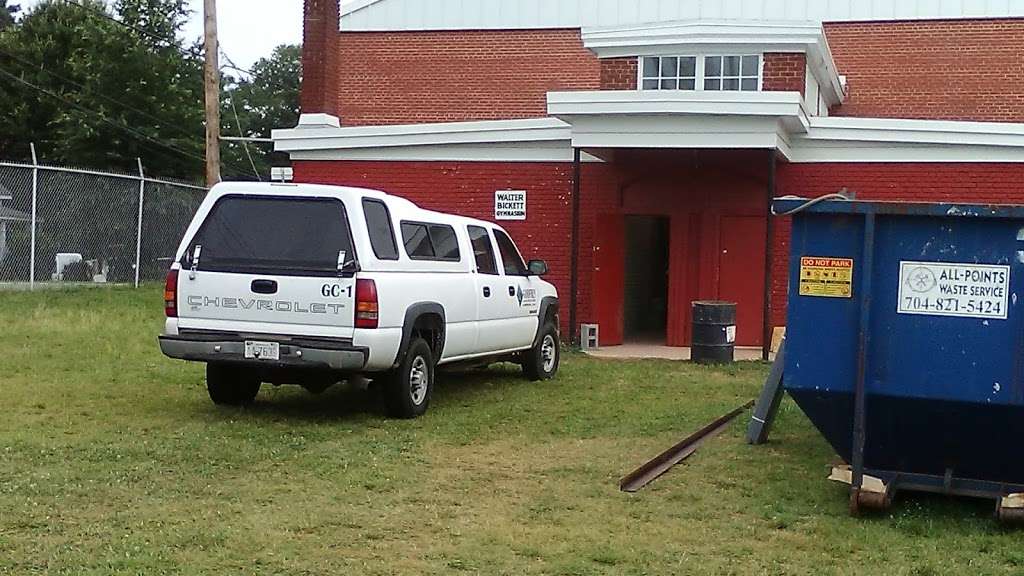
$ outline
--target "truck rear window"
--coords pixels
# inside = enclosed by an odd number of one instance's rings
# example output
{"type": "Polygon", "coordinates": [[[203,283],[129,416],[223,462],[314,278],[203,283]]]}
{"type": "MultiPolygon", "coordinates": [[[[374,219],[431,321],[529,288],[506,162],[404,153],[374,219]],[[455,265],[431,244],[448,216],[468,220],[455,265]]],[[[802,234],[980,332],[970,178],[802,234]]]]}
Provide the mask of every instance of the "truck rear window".
{"type": "Polygon", "coordinates": [[[264,197],[232,195],[218,200],[190,244],[183,266],[188,266],[196,245],[202,245],[198,269],[208,271],[295,275],[336,275],[339,251],[345,251],[347,260],[354,259],[349,228],[343,204],[337,199],[318,198],[264,197]]]}

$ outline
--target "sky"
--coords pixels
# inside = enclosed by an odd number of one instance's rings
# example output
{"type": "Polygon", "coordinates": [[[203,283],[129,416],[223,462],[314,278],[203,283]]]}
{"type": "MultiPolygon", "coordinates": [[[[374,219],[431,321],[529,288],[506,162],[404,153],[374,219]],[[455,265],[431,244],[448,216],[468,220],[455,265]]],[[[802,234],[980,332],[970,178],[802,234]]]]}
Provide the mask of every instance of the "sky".
{"type": "MultiPolygon", "coordinates": [[[[274,47],[285,43],[300,44],[302,40],[302,22],[303,0],[217,0],[218,30],[221,48],[236,65],[247,69],[261,57],[269,56],[274,47]]],[[[203,34],[203,0],[188,0],[193,13],[184,33],[189,40],[200,38],[203,34]]]]}
{"type": "MultiPolygon", "coordinates": [[[[302,39],[302,16],[303,0],[217,0],[218,10],[218,30],[222,49],[239,67],[248,68],[261,57],[269,56],[274,47],[286,43],[300,44],[302,39]]],[[[193,12],[184,34],[188,40],[199,39],[203,34],[203,0],[187,0],[193,12]]],[[[22,8],[30,8],[39,0],[21,0],[22,8]]]]}

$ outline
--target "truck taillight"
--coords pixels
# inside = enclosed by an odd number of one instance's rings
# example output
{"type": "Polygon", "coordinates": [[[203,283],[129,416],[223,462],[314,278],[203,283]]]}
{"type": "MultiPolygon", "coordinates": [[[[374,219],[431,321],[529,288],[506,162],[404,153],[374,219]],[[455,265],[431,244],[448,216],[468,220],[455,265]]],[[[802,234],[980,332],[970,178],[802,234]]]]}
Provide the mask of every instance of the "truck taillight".
{"type": "Polygon", "coordinates": [[[374,281],[369,279],[357,279],[355,293],[356,299],[355,328],[369,328],[374,329],[378,327],[378,297],[376,287],[374,281]]]}
{"type": "Polygon", "coordinates": [[[165,283],[164,297],[165,311],[165,315],[170,318],[174,318],[178,316],[177,305],[177,294],[178,276],[179,272],[176,268],[168,271],[165,283]]]}

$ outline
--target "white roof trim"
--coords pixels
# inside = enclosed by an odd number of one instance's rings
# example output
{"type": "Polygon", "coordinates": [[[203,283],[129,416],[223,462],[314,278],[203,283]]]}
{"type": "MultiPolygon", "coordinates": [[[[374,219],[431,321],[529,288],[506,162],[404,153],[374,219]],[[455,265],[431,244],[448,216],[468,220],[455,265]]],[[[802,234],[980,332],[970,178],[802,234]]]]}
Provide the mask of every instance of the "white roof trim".
{"type": "Polygon", "coordinates": [[[810,118],[810,129],[806,134],[793,135],[790,160],[794,162],[975,162],[982,163],[1005,162],[1024,163],[1024,124],[842,117],[810,118]]]}
{"type": "MultiPolygon", "coordinates": [[[[563,121],[549,117],[534,119],[373,126],[337,127],[300,120],[299,127],[273,131],[275,150],[289,153],[293,160],[362,160],[447,161],[572,162],[571,127],[563,121]]],[[[589,156],[584,160],[597,161],[589,156]]]]}
{"type": "MultiPolygon", "coordinates": [[[[1024,164],[1024,124],[838,117],[806,117],[797,93],[649,93],[604,91],[595,96],[593,92],[549,93],[549,105],[571,123],[555,118],[385,126],[297,128],[273,131],[276,150],[289,152],[294,160],[486,161],[499,162],[572,162],[572,147],[597,148],[765,148],[778,150],[794,163],[858,162],[905,163],[1007,162],[1024,164]]],[[[584,153],[584,161],[600,161],[584,153]]]]}
{"type": "Polygon", "coordinates": [[[572,92],[549,92],[548,97],[548,113],[571,124],[572,146],[588,148],[644,147],[659,148],[762,148],[787,150],[789,133],[803,133],[808,129],[809,121],[801,96],[798,92],[650,91],[576,91],[572,92]]]}
{"type": "Polygon", "coordinates": [[[758,52],[805,53],[809,67],[823,89],[823,93],[831,106],[844,101],[845,93],[822,26],[812,22],[754,21],[723,21],[691,20],[640,25],[582,28],[582,39],[585,46],[601,58],[624,57],[665,54],[673,55],[688,54],[698,55],[758,52]]]}
{"type": "Polygon", "coordinates": [[[804,131],[808,124],[808,114],[804,108],[802,96],[797,92],[666,91],[618,90],[601,90],[597,91],[579,91],[549,92],[547,98],[549,115],[561,118],[582,115],[638,115],[642,114],[673,115],[769,116],[791,119],[794,130],[804,131]]]}
{"type": "Polygon", "coordinates": [[[276,150],[287,152],[321,149],[379,148],[397,146],[532,142],[567,141],[570,135],[569,125],[555,118],[418,124],[345,127],[319,127],[303,128],[301,119],[299,127],[291,129],[274,130],[272,134],[276,150]]]}

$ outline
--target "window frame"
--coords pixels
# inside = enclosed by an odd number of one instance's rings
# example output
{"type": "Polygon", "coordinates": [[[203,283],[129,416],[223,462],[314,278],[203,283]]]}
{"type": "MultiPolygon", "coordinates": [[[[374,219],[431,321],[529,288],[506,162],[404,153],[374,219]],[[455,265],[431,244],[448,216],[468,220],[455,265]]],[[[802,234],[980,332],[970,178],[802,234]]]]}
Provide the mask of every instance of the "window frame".
{"type": "Polygon", "coordinates": [[[504,276],[517,277],[526,277],[530,276],[528,263],[523,259],[522,254],[519,250],[515,242],[507,232],[498,228],[493,228],[491,231],[494,242],[497,248],[497,254],[500,258],[501,262],[500,270],[504,276]],[[499,240],[499,234],[503,234],[509,242],[511,247],[518,258],[518,262],[521,266],[521,273],[508,273],[504,255],[501,249],[501,244],[499,240]]]}
{"type": "Polygon", "coordinates": [[[490,276],[503,276],[503,266],[499,264],[499,258],[496,244],[493,232],[489,227],[475,224],[467,224],[466,227],[467,236],[473,256],[473,264],[475,273],[490,276]],[[483,231],[490,250],[491,261],[494,267],[494,272],[484,272],[480,270],[476,257],[476,253],[473,246],[472,227],[483,231]]]}
{"type": "Polygon", "coordinates": [[[701,56],[689,55],[648,55],[639,57],[638,64],[639,76],[637,85],[640,90],[651,91],[669,91],[673,90],[682,91],[695,91],[698,85],[700,69],[699,64],[701,60],[701,56]],[[667,58],[672,58],[676,59],[676,75],[672,76],[666,76],[662,75],[662,60],[667,58]],[[683,59],[694,59],[694,76],[685,76],[680,73],[679,61],[683,59]],[[653,58],[657,59],[657,75],[653,76],[647,76],[644,72],[645,60],[649,58],[653,58]],[[688,81],[691,80],[694,82],[694,89],[684,89],[678,88],[678,84],[684,80],[688,81]],[[660,87],[666,81],[675,81],[677,86],[675,89],[668,89],[660,87]],[[646,81],[654,81],[658,83],[658,88],[644,88],[642,84],[646,81]]]}
{"type": "Polygon", "coordinates": [[[361,201],[361,207],[363,211],[363,220],[367,227],[367,236],[372,250],[377,260],[384,261],[398,261],[400,258],[400,254],[397,240],[389,207],[384,201],[378,198],[363,197],[361,201]],[[392,245],[394,249],[394,257],[381,257],[373,240],[373,236],[370,231],[370,224],[367,217],[366,206],[367,203],[380,205],[384,210],[385,217],[388,225],[388,229],[392,245]]]}
{"type": "MultiPolygon", "coordinates": [[[[692,53],[690,54],[648,54],[637,56],[637,90],[647,92],[758,92],[763,91],[764,69],[764,53],[692,53]],[[706,57],[724,57],[736,56],[740,58],[739,90],[705,89],[705,81],[709,78],[706,74],[706,57]],[[695,89],[661,89],[660,84],[662,79],[660,75],[661,67],[661,58],[696,58],[695,77],[695,89]],[[742,58],[755,56],[758,58],[757,73],[757,90],[747,91],[742,90],[742,80],[753,76],[742,76],[742,58]],[[644,79],[652,80],[656,77],[644,77],[644,58],[658,58],[659,88],[643,88],[644,79]]],[[[735,78],[731,76],[718,75],[715,79],[735,78]]],[[[688,78],[676,75],[675,79],[688,78]]]]}
{"type": "Polygon", "coordinates": [[[402,248],[408,258],[414,261],[455,262],[462,262],[462,247],[459,241],[458,233],[453,225],[444,223],[420,221],[408,220],[400,220],[399,225],[399,229],[402,239],[402,248]],[[401,229],[404,225],[419,226],[424,226],[426,233],[426,237],[435,255],[430,257],[418,256],[414,256],[409,253],[404,233],[401,229]],[[458,258],[443,257],[437,256],[437,251],[430,233],[430,226],[446,227],[451,231],[456,241],[456,245],[458,252],[458,258]]]}

